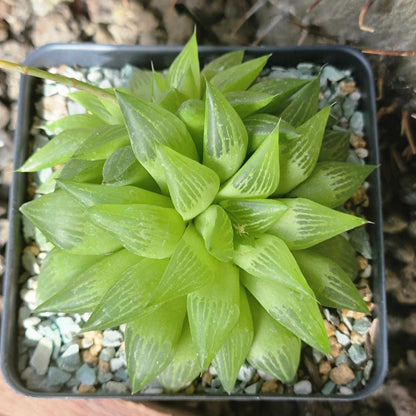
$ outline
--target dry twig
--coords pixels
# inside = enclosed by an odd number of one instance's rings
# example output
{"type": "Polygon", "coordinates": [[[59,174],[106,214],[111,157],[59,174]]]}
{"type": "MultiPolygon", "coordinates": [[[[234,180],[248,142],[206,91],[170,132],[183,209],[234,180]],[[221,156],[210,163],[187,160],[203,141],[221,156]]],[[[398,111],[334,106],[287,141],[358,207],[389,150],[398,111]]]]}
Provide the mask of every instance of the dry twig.
{"type": "Polygon", "coordinates": [[[362,49],[362,52],[366,54],[371,54],[389,56],[411,57],[416,57],[416,50],[411,50],[407,51],[401,50],[394,51],[396,50],[382,50],[366,49],[362,49]]]}
{"type": "Polygon", "coordinates": [[[366,4],[365,5],[362,9],[359,16],[359,28],[363,31],[371,32],[372,33],[375,31],[374,28],[364,25],[364,19],[365,15],[370,8],[374,1],[375,0],[367,0],[366,4]]]}

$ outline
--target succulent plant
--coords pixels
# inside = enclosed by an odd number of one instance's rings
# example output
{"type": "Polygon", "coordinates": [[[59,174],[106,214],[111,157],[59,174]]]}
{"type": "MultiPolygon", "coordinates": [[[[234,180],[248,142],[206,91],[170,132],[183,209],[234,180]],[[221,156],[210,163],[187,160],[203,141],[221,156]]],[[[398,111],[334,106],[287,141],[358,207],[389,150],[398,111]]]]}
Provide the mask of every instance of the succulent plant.
{"type": "MultiPolygon", "coordinates": [[[[243,51],[232,51],[209,62],[201,72],[195,34],[165,73],[138,69],[132,72],[129,89],[104,90],[77,82],[73,85],[85,90],[71,93],[70,98],[85,107],[88,113],[68,116],[42,127],[54,138],[29,158],[19,171],[28,172],[54,167],[54,173],[38,192],[44,193],[20,208],[53,246],[42,264],[37,293],[37,312],[92,313],[82,331],[104,329],[125,324],[125,349],[133,394],[157,377],[166,388],[175,391],[194,379],[212,362],[227,393],[232,392],[240,366],[246,361],[286,383],[295,381],[303,342],[327,354],[331,351],[319,305],[369,312],[352,281],[357,271],[354,251],[341,233],[366,223],[365,219],[335,209],[348,200],[374,167],[345,163],[348,136],[327,126],[331,108],[318,109],[320,80],[268,79],[259,77],[270,56],[265,56],[243,62],[243,51]]],[[[23,72],[50,78],[40,70],[21,68],[23,72]]]]}

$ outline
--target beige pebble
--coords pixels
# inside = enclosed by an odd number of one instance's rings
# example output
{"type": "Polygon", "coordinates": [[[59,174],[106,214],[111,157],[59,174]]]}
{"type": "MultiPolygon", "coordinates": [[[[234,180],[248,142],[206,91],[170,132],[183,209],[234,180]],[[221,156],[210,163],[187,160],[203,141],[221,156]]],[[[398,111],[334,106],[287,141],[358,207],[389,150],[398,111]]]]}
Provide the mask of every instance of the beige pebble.
{"type": "Polygon", "coordinates": [[[201,382],[203,387],[210,386],[212,381],[213,377],[208,371],[205,371],[202,373],[201,380],[202,378],[201,382]]]}
{"type": "Polygon", "coordinates": [[[351,369],[347,364],[341,364],[341,365],[332,369],[329,375],[330,379],[335,383],[338,385],[345,385],[349,383],[354,380],[355,376],[354,372],[351,369]]]}
{"type": "Polygon", "coordinates": [[[329,338],[331,350],[331,356],[335,358],[336,357],[340,354],[342,348],[341,344],[338,343],[336,337],[334,336],[329,337],[329,338]]]}
{"type": "Polygon", "coordinates": [[[83,350],[82,353],[82,357],[84,362],[86,363],[94,366],[97,365],[98,361],[98,357],[91,354],[90,350],[83,350]]]}
{"type": "Polygon", "coordinates": [[[353,133],[351,133],[350,138],[350,144],[355,148],[365,148],[366,146],[366,141],[360,136],[353,133]]]}
{"type": "Polygon", "coordinates": [[[359,268],[359,270],[365,270],[367,268],[368,264],[368,259],[362,256],[357,256],[357,264],[359,268]]]}
{"type": "Polygon", "coordinates": [[[365,302],[369,302],[372,301],[372,292],[369,286],[369,284],[367,280],[365,279],[361,279],[357,286],[358,290],[359,290],[360,294],[365,302]]]}
{"type": "Polygon", "coordinates": [[[365,334],[360,334],[356,331],[354,329],[351,334],[351,343],[354,344],[362,344],[365,342],[366,336],[365,334]]]}
{"type": "Polygon", "coordinates": [[[88,337],[84,337],[80,339],[79,338],[78,343],[81,349],[86,349],[91,347],[94,343],[92,338],[88,337]]]}
{"type": "Polygon", "coordinates": [[[350,94],[356,90],[356,84],[354,81],[350,81],[346,82],[347,81],[343,81],[340,83],[340,87],[343,92],[348,95],[349,94],[350,94]]]}
{"type": "Polygon", "coordinates": [[[342,332],[344,334],[349,335],[350,332],[348,328],[345,324],[344,322],[341,322],[338,328],[340,332],[342,332]]]}
{"type": "Polygon", "coordinates": [[[331,371],[332,367],[330,362],[326,361],[322,361],[319,365],[319,373],[324,375],[329,373],[331,371]]]}
{"type": "Polygon", "coordinates": [[[99,360],[99,369],[104,373],[108,373],[110,370],[110,362],[102,361],[104,360],[99,360]]]}
{"type": "Polygon", "coordinates": [[[103,343],[103,339],[104,339],[103,335],[101,331],[97,331],[93,338],[94,340],[94,344],[98,345],[102,345],[103,343]]]}
{"type": "Polygon", "coordinates": [[[100,345],[94,344],[89,348],[90,354],[94,356],[98,356],[98,355],[101,351],[103,347],[100,345]]]}
{"type": "Polygon", "coordinates": [[[276,392],[278,388],[278,384],[276,380],[268,380],[264,382],[261,388],[261,392],[264,393],[274,393],[276,392]]]}
{"type": "Polygon", "coordinates": [[[328,337],[335,335],[336,329],[334,325],[329,322],[325,319],[324,318],[324,323],[325,327],[328,337]]]}
{"type": "Polygon", "coordinates": [[[78,392],[81,393],[94,393],[96,390],[94,386],[84,384],[80,384],[80,386],[78,388],[78,392]]]}

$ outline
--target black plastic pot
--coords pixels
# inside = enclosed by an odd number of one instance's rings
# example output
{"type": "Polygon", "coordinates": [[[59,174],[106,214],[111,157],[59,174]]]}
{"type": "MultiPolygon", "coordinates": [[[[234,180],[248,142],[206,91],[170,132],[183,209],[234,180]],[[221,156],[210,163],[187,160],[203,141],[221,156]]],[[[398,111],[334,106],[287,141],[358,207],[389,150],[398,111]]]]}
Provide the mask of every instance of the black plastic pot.
{"type": "MultiPolygon", "coordinates": [[[[387,341],[382,220],[382,207],[380,174],[378,170],[370,176],[370,213],[368,219],[374,222],[369,228],[373,256],[372,283],[376,317],[378,318],[378,329],[374,346],[374,367],[371,377],[364,390],[352,395],[333,395],[329,396],[317,395],[300,396],[290,395],[238,395],[224,396],[202,395],[142,395],[126,396],[141,400],[250,400],[301,401],[318,400],[343,401],[360,399],[372,393],[383,381],[387,368],[387,341]]],[[[19,303],[19,290],[18,283],[21,266],[21,254],[22,244],[20,206],[24,201],[26,176],[15,172],[10,195],[10,235],[7,250],[6,272],[3,286],[5,299],[1,338],[1,363],[4,376],[10,385],[19,392],[30,396],[41,397],[68,397],[68,393],[41,393],[28,390],[20,379],[17,367],[17,335],[18,331],[17,314],[19,303]]],[[[361,108],[365,116],[365,128],[369,151],[369,163],[379,165],[374,81],[370,65],[362,54],[350,47],[318,47],[247,48],[245,53],[254,57],[268,53],[273,53],[267,65],[295,66],[300,62],[309,62],[322,65],[330,64],[342,69],[350,69],[362,93],[361,108]]],[[[86,44],[51,44],[36,50],[30,54],[26,61],[27,65],[38,67],[57,66],[63,64],[82,67],[99,66],[111,68],[119,68],[128,63],[148,69],[152,61],[157,69],[166,68],[181,49],[178,47],[109,46],[86,44]]],[[[15,137],[15,154],[14,165],[16,169],[23,163],[27,155],[29,128],[32,120],[34,83],[32,78],[23,77],[21,81],[17,127],[15,137]]],[[[201,47],[200,52],[201,62],[205,61],[212,57],[231,50],[233,48],[201,47]]],[[[74,394],[70,397],[95,397],[90,395],[74,394]]],[[[111,398],[116,396],[107,394],[94,396],[111,398]]]]}

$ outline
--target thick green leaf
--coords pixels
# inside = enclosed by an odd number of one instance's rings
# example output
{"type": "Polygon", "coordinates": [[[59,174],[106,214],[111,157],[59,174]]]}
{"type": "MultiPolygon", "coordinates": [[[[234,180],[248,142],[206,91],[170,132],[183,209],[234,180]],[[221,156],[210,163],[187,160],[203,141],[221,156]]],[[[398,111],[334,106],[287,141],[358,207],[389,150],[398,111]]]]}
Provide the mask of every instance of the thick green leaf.
{"type": "Polygon", "coordinates": [[[133,93],[136,96],[148,102],[152,101],[153,93],[153,86],[154,72],[150,70],[144,70],[131,66],[128,67],[131,69],[131,74],[129,78],[129,88],[133,93]]]}
{"type": "Polygon", "coordinates": [[[329,258],[337,263],[349,277],[352,281],[357,277],[358,267],[356,256],[356,252],[349,241],[341,235],[338,235],[313,246],[309,250],[329,258]]]}
{"type": "Polygon", "coordinates": [[[197,353],[201,370],[207,367],[223,344],[238,320],[239,314],[239,269],[230,263],[223,263],[221,266],[221,272],[217,274],[213,281],[209,284],[191,293],[187,297],[187,306],[188,318],[192,337],[197,353]]]}
{"type": "Polygon", "coordinates": [[[217,274],[219,262],[207,252],[202,238],[197,232],[192,224],[189,224],[171,257],[168,267],[161,280],[156,290],[158,295],[154,302],[161,303],[173,298],[185,295],[202,287],[210,283],[217,274]]]}
{"type": "MultiPolygon", "coordinates": [[[[345,162],[348,156],[350,147],[350,132],[346,131],[330,130],[325,132],[322,143],[318,160],[319,162],[330,161],[334,161],[345,162]]],[[[327,127],[329,123],[328,120],[327,127]]]]}
{"type": "Polygon", "coordinates": [[[262,109],[268,105],[273,100],[274,96],[269,93],[264,92],[260,92],[247,90],[248,91],[237,91],[229,92],[224,95],[227,100],[232,106],[241,118],[244,118],[262,109]]]}
{"type": "Polygon", "coordinates": [[[131,186],[113,187],[106,185],[86,184],[69,181],[58,181],[59,185],[66,191],[87,207],[91,207],[98,204],[145,204],[171,208],[172,204],[169,198],[162,195],[139,188],[131,186]]]}
{"type": "Polygon", "coordinates": [[[266,64],[271,55],[266,55],[261,57],[249,60],[243,63],[231,67],[217,73],[210,80],[211,84],[224,93],[232,91],[245,90],[252,84],[266,64]]]}
{"type": "Polygon", "coordinates": [[[239,198],[266,198],[274,192],[279,183],[280,172],[279,165],[279,124],[240,169],[226,182],[222,186],[217,196],[218,199],[239,198]]]}
{"type": "Polygon", "coordinates": [[[169,90],[169,84],[166,76],[160,73],[153,70],[153,85],[152,83],[153,91],[153,102],[158,102],[166,91],[169,90]]]}
{"type": "Polygon", "coordinates": [[[225,390],[230,394],[234,387],[239,371],[247,356],[253,341],[253,323],[249,305],[244,287],[240,286],[240,303],[239,307],[240,311],[239,318],[237,322],[224,342],[213,360],[213,363],[219,378],[225,390]]]}
{"type": "Polygon", "coordinates": [[[253,85],[250,89],[251,91],[267,93],[274,96],[273,100],[269,104],[264,110],[266,113],[277,114],[283,110],[287,100],[307,83],[308,81],[294,78],[289,78],[275,79],[271,78],[269,79],[261,80],[253,85]]]}
{"type": "Polygon", "coordinates": [[[178,109],[188,98],[188,97],[173,88],[171,88],[164,93],[157,102],[160,106],[169,111],[172,113],[176,113],[178,109]]]}
{"type": "Polygon", "coordinates": [[[53,296],[73,281],[86,269],[103,258],[103,256],[91,255],[85,255],[73,254],[61,249],[55,248],[48,253],[41,266],[36,293],[37,304],[39,305],[53,296]]]}
{"type": "Polygon", "coordinates": [[[324,132],[330,109],[330,107],[326,107],[319,112],[298,128],[297,132],[302,136],[294,141],[285,141],[281,142],[280,161],[281,176],[279,186],[273,195],[283,195],[290,191],[306,179],[312,172],[316,164],[318,158],[324,132]]]}
{"type": "Polygon", "coordinates": [[[243,162],[246,155],[248,140],[247,133],[242,120],[221,92],[207,82],[206,88],[205,117],[203,159],[203,163],[215,171],[222,182],[230,177],[236,172],[243,162]]]}
{"type": "MultiPolygon", "coordinates": [[[[244,271],[240,271],[240,277],[241,281],[270,315],[277,321],[298,337],[314,348],[325,353],[330,353],[330,345],[321,314],[316,300],[277,282],[254,276],[244,271]]],[[[255,345],[256,337],[253,343],[255,345]]]]}
{"type": "Polygon", "coordinates": [[[280,380],[285,383],[291,384],[295,381],[300,361],[301,343],[299,338],[271,317],[266,311],[254,298],[249,296],[254,328],[254,340],[248,354],[248,361],[256,368],[280,380]]]}
{"type": "Polygon", "coordinates": [[[299,197],[306,198],[326,206],[333,208],[340,206],[350,198],[366,178],[376,167],[375,165],[360,165],[352,163],[336,162],[320,162],[316,164],[315,168],[309,177],[303,182],[289,193],[288,197],[299,197]]]}
{"type": "Polygon", "coordinates": [[[99,160],[108,158],[112,153],[122,147],[129,145],[130,143],[129,137],[126,129],[124,125],[105,125],[96,129],[80,146],[74,154],[74,158],[88,160],[99,160]]]}
{"type": "Polygon", "coordinates": [[[280,115],[286,121],[296,127],[300,126],[316,114],[318,107],[320,87],[320,75],[307,84],[296,96],[280,115]]]}
{"type": "Polygon", "coordinates": [[[75,128],[74,129],[66,130],[60,133],[34,154],[30,156],[20,169],[17,170],[20,172],[31,172],[40,170],[48,167],[52,167],[67,162],[72,156],[79,146],[88,138],[92,131],[90,128],[75,128]]]}
{"type": "Polygon", "coordinates": [[[84,114],[75,114],[64,117],[59,119],[55,121],[41,126],[41,127],[47,134],[52,135],[56,135],[64,131],[69,130],[83,128],[93,130],[103,125],[104,121],[97,117],[91,114],[86,113],[84,114]]]}
{"type": "Polygon", "coordinates": [[[358,291],[347,274],[333,261],[327,257],[321,255],[310,249],[294,251],[293,254],[307,280],[314,292],[319,302],[324,306],[336,308],[343,308],[362,312],[369,313],[368,308],[358,291]]]}
{"type": "Polygon", "coordinates": [[[267,199],[230,199],[219,202],[220,204],[226,211],[230,218],[234,228],[239,235],[252,234],[260,234],[266,232],[283,214],[288,209],[285,205],[278,201],[267,199]]]}
{"type": "Polygon", "coordinates": [[[169,67],[168,76],[168,81],[171,87],[175,88],[189,98],[200,98],[201,88],[201,82],[198,52],[198,48],[196,36],[196,31],[192,36],[180,53],[169,67]]]}
{"type": "Polygon", "coordinates": [[[103,122],[111,124],[123,124],[123,118],[121,114],[119,106],[116,105],[105,99],[89,93],[84,91],[77,91],[72,93],[68,94],[68,97],[78,103],[95,116],[100,118],[103,122]]]}
{"type": "Polygon", "coordinates": [[[185,229],[185,225],[180,216],[174,209],[144,204],[100,204],[88,208],[88,218],[96,224],[109,232],[122,243],[125,248],[140,256],[163,259],[171,256],[185,229]]]}
{"type": "Polygon", "coordinates": [[[233,235],[233,230],[231,222],[224,209],[219,206],[220,205],[212,205],[195,218],[195,227],[204,239],[205,246],[208,252],[222,262],[232,261],[234,256],[233,235]]]}
{"type": "Polygon", "coordinates": [[[154,379],[168,366],[174,355],[174,349],[177,343],[181,333],[186,311],[186,306],[185,299],[176,299],[162,305],[150,314],[131,322],[126,325],[125,338],[127,366],[133,394],[137,392],[154,379]]]}
{"type": "Polygon", "coordinates": [[[244,122],[248,135],[248,154],[253,153],[264,141],[270,134],[279,123],[279,138],[280,142],[298,138],[300,137],[295,128],[285,121],[273,115],[260,113],[249,116],[244,121],[244,122]]]}
{"type": "Polygon", "coordinates": [[[103,183],[115,186],[134,185],[153,191],[160,191],[158,186],[154,180],[143,166],[139,163],[134,154],[130,145],[117,150],[111,155],[107,159],[104,164],[102,173],[103,179],[103,183]]]}
{"type": "Polygon", "coordinates": [[[165,173],[168,190],[174,206],[176,210],[182,217],[186,221],[195,217],[207,208],[213,201],[218,191],[220,183],[218,176],[213,170],[165,146],[159,145],[157,148],[157,154],[165,173]]]}
{"type": "Polygon", "coordinates": [[[104,256],[101,259],[82,271],[61,290],[52,297],[48,299],[36,308],[36,312],[56,312],[77,313],[92,312],[97,306],[110,287],[117,281],[120,275],[129,267],[140,261],[141,258],[124,249],[113,254],[104,256]]]}
{"type": "Polygon", "coordinates": [[[121,248],[120,242],[109,232],[93,224],[89,221],[86,207],[65,191],[56,191],[56,192],[44,195],[21,206],[20,210],[45,236],[49,240],[56,246],[60,248],[69,250],[75,254],[104,254],[115,250],[121,248]]]}
{"type": "Polygon", "coordinates": [[[313,292],[306,281],[295,259],[285,243],[279,238],[275,236],[267,234],[263,234],[253,241],[247,240],[240,241],[235,250],[234,261],[240,268],[257,277],[278,282],[278,284],[299,292],[308,297],[314,298],[313,292]]]}
{"type": "Polygon", "coordinates": [[[72,159],[67,162],[59,172],[56,177],[55,182],[57,179],[62,180],[70,180],[74,182],[102,183],[102,172],[104,164],[104,160],[96,160],[92,161],[86,160],[72,159]]]}
{"type": "Polygon", "coordinates": [[[167,389],[176,391],[184,387],[195,379],[200,373],[200,367],[196,351],[192,341],[191,334],[187,318],[185,320],[181,335],[174,349],[174,354],[171,361],[158,377],[161,384],[167,389]]]}
{"type": "Polygon", "coordinates": [[[139,258],[138,262],[121,273],[116,282],[107,291],[95,309],[87,322],[82,331],[104,329],[119,325],[134,320],[146,312],[146,307],[149,306],[156,294],[155,289],[159,282],[168,264],[168,259],[159,259],[139,258]]]}
{"type": "Polygon", "coordinates": [[[133,151],[138,160],[152,176],[161,188],[163,192],[167,192],[165,172],[156,155],[156,147],[157,143],[166,145],[184,155],[196,160],[199,158],[194,143],[183,122],[173,114],[157,105],[148,103],[124,93],[117,92],[117,97],[119,101],[129,135],[133,151]]]}
{"type": "Polygon", "coordinates": [[[283,198],[285,199],[277,199],[286,205],[288,209],[278,221],[273,226],[268,232],[277,236],[284,240],[291,250],[298,250],[308,248],[312,246],[344,232],[367,223],[365,219],[340,212],[303,198],[283,198]]]}
{"type": "Polygon", "coordinates": [[[198,99],[191,99],[184,102],[179,108],[177,112],[178,117],[184,122],[193,139],[199,155],[201,160],[203,153],[204,127],[205,117],[205,105],[203,101],[198,99]]]}
{"type": "Polygon", "coordinates": [[[222,55],[206,64],[201,72],[201,76],[202,76],[208,81],[215,75],[227,69],[237,65],[241,64],[244,54],[244,50],[239,50],[233,51],[222,55]]]}

